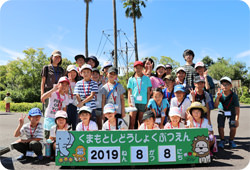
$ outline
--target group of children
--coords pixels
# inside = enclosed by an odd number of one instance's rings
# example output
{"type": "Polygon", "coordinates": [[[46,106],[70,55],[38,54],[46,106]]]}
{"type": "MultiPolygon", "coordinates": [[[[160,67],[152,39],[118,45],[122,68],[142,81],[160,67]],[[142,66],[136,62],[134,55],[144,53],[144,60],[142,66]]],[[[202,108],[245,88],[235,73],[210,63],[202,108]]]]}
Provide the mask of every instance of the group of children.
{"type": "MultiPolygon", "coordinates": [[[[43,128],[44,130],[45,139],[51,139],[53,142],[53,147],[55,150],[56,130],[96,131],[94,130],[118,130],[137,129],[141,130],[152,129],[200,128],[207,128],[209,132],[211,150],[211,154],[217,151],[216,139],[214,135],[210,115],[210,110],[219,107],[218,122],[218,126],[220,138],[219,147],[223,148],[226,142],[224,138],[224,131],[225,119],[229,117],[230,133],[229,145],[234,148],[236,145],[233,140],[239,123],[239,102],[236,94],[231,91],[232,83],[230,78],[224,77],[220,80],[221,86],[217,93],[214,105],[208,90],[214,85],[209,83],[210,79],[205,70],[204,64],[200,62],[195,65],[190,62],[195,55],[189,51],[184,51],[184,57],[188,65],[188,69],[181,67],[176,70],[176,75],[172,74],[170,65],[165,66],[161,64],[156,67],[156,74],[153,79],[148,70],[146,75],[144,70],[146,62],[136,61],[134,64],[134,72],[133,76],[129,78],[127,86],[128,92],[128,105],[136,110],[129,113],[129,126],[124,119],[125,113],[125,90],[118,80],[118,70],[109,62],[105,62],[102,71],[105,73],[101,76],[100,71],[96,68],[99,64],[98,60],[94,57],[85,60],[86,63],[78,61],[84,58],[81,54],[75,57],[79,68],[71,64],[67,68],[66,76],[61,77],[55,85],[41,96],[42,103],[49,98],[48,105],[45,111],[44,122],[44,127],[39,122],[42,115],[41,111],[37,108],[31,109],[28,116],[30,123],[23,125],[24,116],[20,118],[18,127],[15,132],[15,136],[26,135],[28,140],[18,140],[13,147],[24,154],[20,159],[25,159],[25,151],[29,150],[33,150],[38,157],[38,163],[42,158],[42,151],[43,128]],[[188,72],[195,70],[197,74],[188,72]],[[193,69],[189,67],[193,65],[193,69]],[[151,87],[154,83],[154,88],[151,87]]],[[[146,67],[150,70],[150,65],[146,67]]]]}

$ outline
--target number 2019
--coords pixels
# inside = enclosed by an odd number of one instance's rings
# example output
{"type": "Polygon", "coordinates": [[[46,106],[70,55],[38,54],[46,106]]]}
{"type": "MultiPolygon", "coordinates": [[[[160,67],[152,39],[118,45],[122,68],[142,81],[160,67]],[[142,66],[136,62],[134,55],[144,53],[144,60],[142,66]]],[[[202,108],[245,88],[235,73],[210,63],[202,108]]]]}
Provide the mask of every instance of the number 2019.
{"type": "Polygon", "coordinates": [[[95,151],[97,150],[92,150],[91,153],[92,157],[91,155],[91,159],[98,159],[102,160],[104,157],[108,159],[110,159],[111,156],[111,159],[117,159],[118,157],[118,151],[116,150],[111,150],[113,151],[108,150],[107,149],[105,153],[103,150],[95,151]],[[106,155],[107,157],[104,156],[106,155]]]}

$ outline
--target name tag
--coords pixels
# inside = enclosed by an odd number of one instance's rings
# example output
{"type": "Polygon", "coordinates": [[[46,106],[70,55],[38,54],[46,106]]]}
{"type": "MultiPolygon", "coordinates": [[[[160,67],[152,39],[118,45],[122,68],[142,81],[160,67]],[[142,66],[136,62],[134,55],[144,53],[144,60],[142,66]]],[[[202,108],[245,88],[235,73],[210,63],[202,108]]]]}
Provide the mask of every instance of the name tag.
{"type": "Polygon", "coordinates": [[[160,124],[161,122],[161,118],[156,118],[155,121],[155,123],[160,124]]]}
{"type": "Polygon", "coordinates": [[[114,90],[113,94],[116,98],[117,95],[117,92],[115,91],[114,90]]]}
{"type": "Polygon", "coordinates": [[[225,111],[224,114],[226,116],[231,116],[231,111],[225,111]]]}
{"type": "Polygon", "coordinates": [[[137,101],[142,101],[142,96],[137,96],[136,100],[137,98],[137,101]]]}
{"type": "Polygon", "coordinates": [[[165,117],[165,113],[163,112],[161,112],[161,117],[165,117]]]}
{"type": "Polygon", "coordinates": [[[85,106],[91,107],[91,103],[90,102],[86,102],[88,103],[85,103],[85,106]]]}
{"type": "Polygon", "coordinates": [[[26,156],[30,157],[34,157],[34,152],[32,151],[27,151],[26,154],[26,156]]]}
{"type": "Polygon", "coordinates": [[[119,108],[118,104],[114,104],[115,109],[118,109],[119,108]]]}

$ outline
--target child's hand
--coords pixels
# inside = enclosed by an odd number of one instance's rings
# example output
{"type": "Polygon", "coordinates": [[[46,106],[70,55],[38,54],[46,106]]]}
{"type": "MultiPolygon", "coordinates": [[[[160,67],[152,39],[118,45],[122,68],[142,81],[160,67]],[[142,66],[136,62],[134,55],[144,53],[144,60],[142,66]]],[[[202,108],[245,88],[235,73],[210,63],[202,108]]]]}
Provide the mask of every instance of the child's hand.
{"type": "Polygon", "coordinates": [[[190,88],[190,95],[192,96],[192,100],[195,99],[195,93],[193,89],[194,88],[190,88]]]}
{"type": "Polygon", "coordinates": [[[221,90],[222,89],[218,88],[217,95],[217,96],[219,99],[222,95],[221,90]]]}
{"type": "Polygon", "coordinates": [[[53,86],[53,91],[54,91],[58,90],[60,83],[58,83],[53,86]]]}
{"type": "Polygon", "coordinates": [[[237,120],[235,120],[235,124],[236,128],[239,127],[239,121],[237,120]]]}
{"type": "Polygon", "coordinates": [[[203,74],[204,77],[207,77],[208,71],[207,69],[203,74]]]}
{"type": "Polygon", "coordinates": [[[23,126],[22,125],[24,124],[24,120],[26,116],[25,114],[23,117],[23,113],[20,119],[19,117],[19,125],[23,126]]]}
{"type": "Polygon", "coordinates": [[[193,118],[191,114],[188,112],[187,117],[187,119],[191,122],[193,122],[193,118]]]}

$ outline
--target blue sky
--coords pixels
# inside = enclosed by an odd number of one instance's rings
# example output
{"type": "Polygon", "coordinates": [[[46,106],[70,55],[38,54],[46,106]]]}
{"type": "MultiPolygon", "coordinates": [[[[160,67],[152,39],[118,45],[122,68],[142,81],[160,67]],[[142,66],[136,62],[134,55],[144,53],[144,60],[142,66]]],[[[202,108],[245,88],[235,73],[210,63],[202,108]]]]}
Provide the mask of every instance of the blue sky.
{"type": "MultiPolygon", "coordinates": [[[[250,67],[250,17],[249,8],[245,2],[238,0],[152,0],[148,0],[146,9],[142,9],[143,18],[137,21],[137,27],[139,50],[139,58],[144,58],[150,56],[154,56],[160,58],[160,56],[169,56],[184,65],[182,54],[185,49],[192,49],[196,55],[194,61],[197,62],[207,55],[216,60],[218,57],[231,58],[233,62],[238,61],[245,62],[248,67],[250,67]]],[[[67,58],[73,62],[75,55],[80,53],[84,54],[85,26],[85,3],[81,0],[9,0],[3,4],[0,10],[0,65],[4,65],[10,60],[24,57],[22,51],[28,48],[43,48],[48,57],[54,49],[61,50],[63,57],[67,58]]],[[[90,5],[89,28],[89,53],[97,56],[102,63],[106,60],[111,60],[108,54],[112,49],[112,45],[109,41],[105,44],[106,39],[102,32],[106,35],[110,34],[110,40],[113,41],[113,21],[112,0],[94,0],[90,5]],[[100,46],[97,54],[99,44],[100,46]]],[[[120,0],[117,0],[117,28],[122,30],[118,39],[118,49],[124,48],[126,40],[133,42],[133,23],[131,19],[125,17],[125,10],[120,0]],[[127,37],[122,33],[125,32],[127,37]]],[[[130,62],[133,62],[134,57],[129,54],[130,62]]],[[[124,63],[123,59],[120,59],[120,65],[124,63]]],[[[5,1],[0,0],[0,5],[5,1]]]]}

